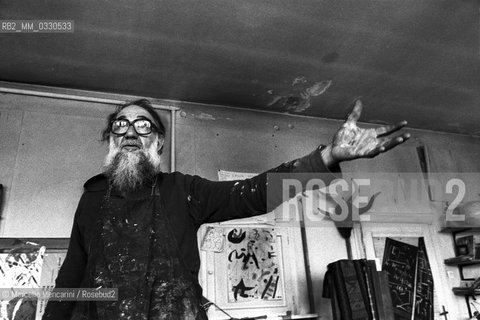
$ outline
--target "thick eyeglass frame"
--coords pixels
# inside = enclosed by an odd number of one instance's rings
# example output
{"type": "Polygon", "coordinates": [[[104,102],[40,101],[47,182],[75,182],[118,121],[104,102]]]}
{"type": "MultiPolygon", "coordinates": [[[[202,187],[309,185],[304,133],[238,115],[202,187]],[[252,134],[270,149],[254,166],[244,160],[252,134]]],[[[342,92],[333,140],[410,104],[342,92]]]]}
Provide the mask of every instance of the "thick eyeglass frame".
{"type": "Polygon", "coordinates": [[[155,125],[149,119],[143,118],[139,118],[134,120],[130,122],[128,119],[124,118],[118,118],[120,119],[115,119],[111,122],[110,127],[113,134],[121,136],[126,134],[132,125],[134,129],[137,134],[141,136],[145,136],[151,134],[153,130],[154,131],[158,131],[155,125]],[[145,121],[149,123],[151,127],[148,127],[149,131],[144,133],[140,133],[137,128],[136,123],[140,121],[145,121]],[[123,127],[126,128],[124,132],[115,132],[114,129],[114,123],[118,121],[125,121],[130,125],[123,127]]]}

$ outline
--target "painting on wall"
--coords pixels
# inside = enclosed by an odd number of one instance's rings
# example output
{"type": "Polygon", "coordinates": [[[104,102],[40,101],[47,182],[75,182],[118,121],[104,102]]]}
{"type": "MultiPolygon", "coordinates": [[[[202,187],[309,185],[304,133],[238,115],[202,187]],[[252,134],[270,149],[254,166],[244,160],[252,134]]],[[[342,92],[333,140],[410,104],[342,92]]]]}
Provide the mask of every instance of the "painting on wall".
{"type": "Polygon", "coordinates": [[[38,299],[34,296],[18,297],[12,292],[11,297],[8,289],[14,290],[18,288],[40,288],[40,281],[42,270],[42,266],[46,247],[27,242],[13,249],[8,253],[0,254],[0,288],[2,288],[2,300],[0,303],[0,317],[3,319],[35,319],[35,315],[37,308],[37,303],[38,299]]]}
{"type": "Polygon", "coordinates": [[[212,227],[213,226],[208,226],[206,230],[205,234],[201,243],[201,250],[205,251],[218,252],[223,252],[224,248],[224,237],[223,232],[224,232],[222,228],[212,227]]]}
{"type": "Polygon", "coordinates": [[[47,238],[41,240],[49,246],[39,244],[34,242],[8,238],[0,239],[0,320],[41,320],[48,298],[48,293],[53,289],[58,272],[65,258],[68,244],[68,239],[47,238]]]}
{"type": "Polygon", "coordinates": [[[227,281],[228,299],[228,303],[234,303],[252,301],[269,301],[282,300],[284,293],[284,282],[281,263],[281,243],[277,239],[274,228],[237,228],[226,229],[227,241],[227,263],[228,277],[227,281]]]}

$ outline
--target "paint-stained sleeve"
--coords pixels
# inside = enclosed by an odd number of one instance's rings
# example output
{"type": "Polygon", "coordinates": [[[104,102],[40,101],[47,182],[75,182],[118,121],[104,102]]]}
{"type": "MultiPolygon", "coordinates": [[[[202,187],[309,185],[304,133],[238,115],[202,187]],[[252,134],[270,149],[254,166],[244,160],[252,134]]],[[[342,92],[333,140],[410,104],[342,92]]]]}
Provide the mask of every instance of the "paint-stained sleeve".
{"type": "MultiPolygon", "coordinates": [[[[78,223],[78,217],[86,200],[85,199],[85,192],[80,201],[75,214],[74,221],[69,242],[69,246],[66,257],[59,271],[59,273],[55,281],[55,289],[66,288],[79,288],[83,277],[87,259],[87,255],[83,245],[82,235],[78,223]]],[[[49,301],[47,305],[42,319],[57,320],[61,320],[70,319],[71,314],[75,305],[75,301],[49,301]]]]}
{"type": "MultiPolygon", "coordinates": [[[[217,222],[235,219],[244,218],[267,213],[267,200],[268,200],[268,208],[273,208],[281,204],[282,200],[279,194],[271,196],[267,191],[267,186],[270,188],[275,187],[270,184],[272,175],[290,173],[324,173],[322,176],[326,185],[339,176],[334,173],[340,172],[339,165],[328,169],[322,161],[321,152],[323,145],[306,156],[289,162],[284,163],[277,167],[249,179],[237,181],[230,181],[218,182],[212,181],[196,176],[186,176],[187,189],[189,193],[187,199],[189,203],[190,213],[199,224],[213,222],[217,222]],[[269,195],[269,200],[267,197],[267,192],[269,195]]],[[[301,179],[306,178],[302,175],[301,179]]],[[[305,185],[304,180],[301,184],[305,185]]]]}

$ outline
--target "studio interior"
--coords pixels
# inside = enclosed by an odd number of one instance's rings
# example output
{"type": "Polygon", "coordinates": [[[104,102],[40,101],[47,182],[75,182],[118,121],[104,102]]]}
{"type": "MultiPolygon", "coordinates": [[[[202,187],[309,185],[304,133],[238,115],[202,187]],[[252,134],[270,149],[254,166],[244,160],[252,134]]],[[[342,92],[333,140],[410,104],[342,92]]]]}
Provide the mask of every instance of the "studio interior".
{"type": "Polygon", "coordinates": [[[477,0],[101,0],[67,1],[49,0],[0,1],[0,320],[80,319],[121,320],[187,319],[456,320],[480,319],[480,143],[480,18],[477,0]]]}

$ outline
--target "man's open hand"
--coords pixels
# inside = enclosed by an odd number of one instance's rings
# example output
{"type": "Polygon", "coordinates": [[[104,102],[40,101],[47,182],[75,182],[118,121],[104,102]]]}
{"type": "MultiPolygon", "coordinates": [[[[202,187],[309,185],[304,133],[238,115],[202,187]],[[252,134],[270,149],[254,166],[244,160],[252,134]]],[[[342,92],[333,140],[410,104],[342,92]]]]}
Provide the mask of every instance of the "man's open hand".
{"type": "Polygon", "coordinates": [[[371,158],[383,152],[387,151],[404,142],[410,137],[409,133],[400,134],[395,137],[388,137],[394,132],[400,130],[408,123],[405,121],[398,122],[397,124],[368,129],[359,128],[356,123],[361,114],[362,108],[362,104],[360,100],[356,100],[352,111],[343,125],[335,134],[331,145],[327,146],[326,152],[323,156],[325,162],[328,165],[359,158],[371,158]]]}

